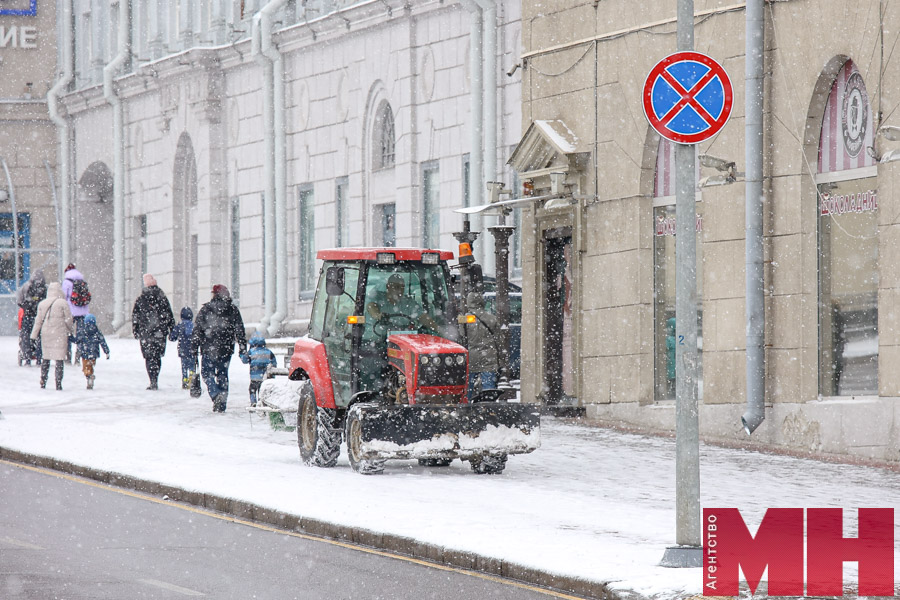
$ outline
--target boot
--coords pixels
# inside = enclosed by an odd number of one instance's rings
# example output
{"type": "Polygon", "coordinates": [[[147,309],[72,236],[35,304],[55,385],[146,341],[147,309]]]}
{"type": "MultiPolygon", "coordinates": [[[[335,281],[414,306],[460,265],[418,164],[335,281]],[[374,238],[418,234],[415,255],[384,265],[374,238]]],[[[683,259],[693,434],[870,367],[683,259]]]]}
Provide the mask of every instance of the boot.
{"type": "Polygon", "coordinates": [[[42,361],[40,365],[41,369],[40,380],[40,388],[45,389],[48,378],[49,372],[49,361],[42,361]]]}
{"type": "Polygon", "coordinates": [[[158,376],[152,376],[150,379],[150,385],[145,389],[150,390],[158,390],[158,376]]]}
{"type": "Polygon", "coordinates": [[[89,390],[93,389],[95,376],[91,375],[92,376],[87,377],[87,389],[89,390]]]}
{"type": "Polygon", "coordinates": [[[62,382],[64,370],[64,365],[62,361],[56,361],[55,376],[56,390],[61,391],[62,389],[62,382]]]}

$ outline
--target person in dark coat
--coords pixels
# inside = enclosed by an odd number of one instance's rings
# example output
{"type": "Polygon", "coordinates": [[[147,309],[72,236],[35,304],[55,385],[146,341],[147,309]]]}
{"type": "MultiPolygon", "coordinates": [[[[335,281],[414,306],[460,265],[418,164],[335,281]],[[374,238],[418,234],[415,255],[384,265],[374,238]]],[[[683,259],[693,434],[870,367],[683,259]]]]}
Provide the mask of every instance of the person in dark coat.
{"type": "Polygon", "coordinates": [[[140,295],[135,302],[132,314],[132,327],[134,337],[139,340],[150,382],[147,390],[158,390],[158,377],[161,367],[161,362],[166,350],[167,337],[175,325],[175,321],[169,301],[164,293],[158,286],[155,278],[150,274],[144,274],[143,279],[144,287],[140,295]]]}
{"type": "Polygon", "coordinates": [[[23,311],[20,329],[20,350],[25,364],[29,366],[34,359],[39,365],[41,361],[40,342],[36,343],[31,340],[30,336],[36,317],[38,304],[47,297],[47,286],[43,270],[37,269],[32,274],[30,278],[17,292],[17,304],[23,311]]]}
{"type": "Polygon", "coordinates": [[[498,348],[500,328],[498,320],[496,316],[487,312],[485,308],[484,298],[482,294],[472,292],[467,295],[467,304],[469,313],[475,315],[476,319],[475,323],[467,325],[467,331],[469,366],[469,379],[468,394],[470,399],[480,390],[496,389],[499,366],[498,348]]]}
{"type": "Polygon", "coordinates": [[[184,306],[180,312],[181,322],[173,328],[169,336],[169,341],[177,341],[178,355],[181,360],[182,378],[182,389],[188,389],[195,370],[196,358],[191,349],[191,338],[193,330],[193,313],[190,307],[184,306]]]}
{"type": "Polygon", "coordinates": [[[217,284],[212,289],[212,299],[201,307],[195,320],[191,343],[192,353],[202,358],[201,373],[213,403],[213,412],[225,412],[228,392],[228,372],[229,364],[234,352],[234,346],[237,341],[241,355],[247,352],[247,344],[242,317],[239,310],[233,303],[226,285],[217,284]]]}
{"type": "Polygon", "coordinates": [[[95,379],[94,370],[96,362],[100,355],[101,347],[108,360],[110,356],[110,351],[104,336],[97,326],[95,316],[89,313],[84,317],[81,327],[76,329],[75,336],[70,340],[75,343],[81,358],[82,370],[86,378],[87,389],[93,389],[95,379]]]}
{"type": "Polygon", "coordinates": [[[250,348],[249,353],[241,353],[240,357],[243,363],[250,365],[250,377],[251,381],[249,389],[251,406],[256,406],[257,402],[257,394],[266,375],[267,366],[278,366],[274,353],[267,348],[265,339],[261,332],[256,331],[251,337],[249,341],[250,348]]]}

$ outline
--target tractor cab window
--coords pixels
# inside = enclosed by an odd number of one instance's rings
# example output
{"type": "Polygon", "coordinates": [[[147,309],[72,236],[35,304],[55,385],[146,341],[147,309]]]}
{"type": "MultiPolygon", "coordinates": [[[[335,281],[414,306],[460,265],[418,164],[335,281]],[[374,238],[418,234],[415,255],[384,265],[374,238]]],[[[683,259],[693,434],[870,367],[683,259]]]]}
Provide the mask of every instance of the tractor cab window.
{"type": "Polygon", "coordinates": [[[323,331],[325,310],[328,299],[325,288],[327,262],[320,273],[318,284],[309,324],[309,337],[316,340],[321,340],[323,331]]]}
{"type": "Polygon", "coordinates": [[[359,268],[355,265],[344,265],[338,264],[337,267],[343,267],[344,275],[344,290],[341,295],[329,296],[327,302],[325,310],[325,319],[324,336],[332,335],[343,336],[347,331],[347,317],[353,314],[355,308],[359,275],[359,268]]]}
{"type": "Polygon", "coordinates": [[[428,333],[456,340],[456,328],[452,313],[446,273],[442,265],[425,265],[415,261],[390,265],[371,265],[368,272],[365,301],[366,321],[363,339],[371,342],[383,340],[392,332],[428,333]]]}

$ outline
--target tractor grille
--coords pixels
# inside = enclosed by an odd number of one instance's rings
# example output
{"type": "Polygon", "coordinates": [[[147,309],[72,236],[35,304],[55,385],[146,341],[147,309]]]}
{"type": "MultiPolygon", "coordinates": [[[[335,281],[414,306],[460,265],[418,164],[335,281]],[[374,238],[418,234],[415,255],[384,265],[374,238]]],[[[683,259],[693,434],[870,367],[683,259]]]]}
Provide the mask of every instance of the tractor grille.
{"type": "Polygon", "coordinates": [[[419,365],[418,380],[418,386],[458,386],[465,385],[467,372],[466,363],[446,365],[442,362],[438,364],[419,365]]]}

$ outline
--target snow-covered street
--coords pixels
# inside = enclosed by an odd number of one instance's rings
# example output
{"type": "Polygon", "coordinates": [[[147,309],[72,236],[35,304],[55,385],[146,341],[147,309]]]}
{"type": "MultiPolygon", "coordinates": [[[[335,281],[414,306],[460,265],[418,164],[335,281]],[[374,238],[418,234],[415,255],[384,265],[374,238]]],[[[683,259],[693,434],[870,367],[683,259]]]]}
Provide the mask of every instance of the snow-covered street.
{"type": "MultiPolygon", "coordinates": [[[[180,387],[180,372],[174,344],[164,358],[159,392],[146,391],[147,379],[136,340],[109,339],[113,359],[97,361],[95,390],[87,391],[80,369],[67,365],[62,392],[38,388],[38,368],[15,366],[16,338],[0,338],[0,413],[0,447],[25,452],[264,505],[281,512],[411,537],[433,544],[499,558],[550,572],[610,583],[611,587],[661,599],[701,593],[701,569],[665,569],[657,566],[667,545],[675,543],[674,440],[621,433],[545,418],[542,448],[529,455],[512,457],[501,476],[478,476],[458,460],[448,468],[423,469],[414,461],[389,462],[382,476],[365,477],[352,472],[343,453],[336,469],[309,468],[300,462],[295,433],[273,431],[264,417],[247,414],[249,369],[235,358],[231,364],[231,391],[226,414],[212,413],[209,397],[192,399],[180,387]]],[[[900,474],[875,468],[821,463],[816,461],[705,446],[701,448],[702,507],[738,507],[753,530],[767,507],[900,507],[900,474]]]]}

